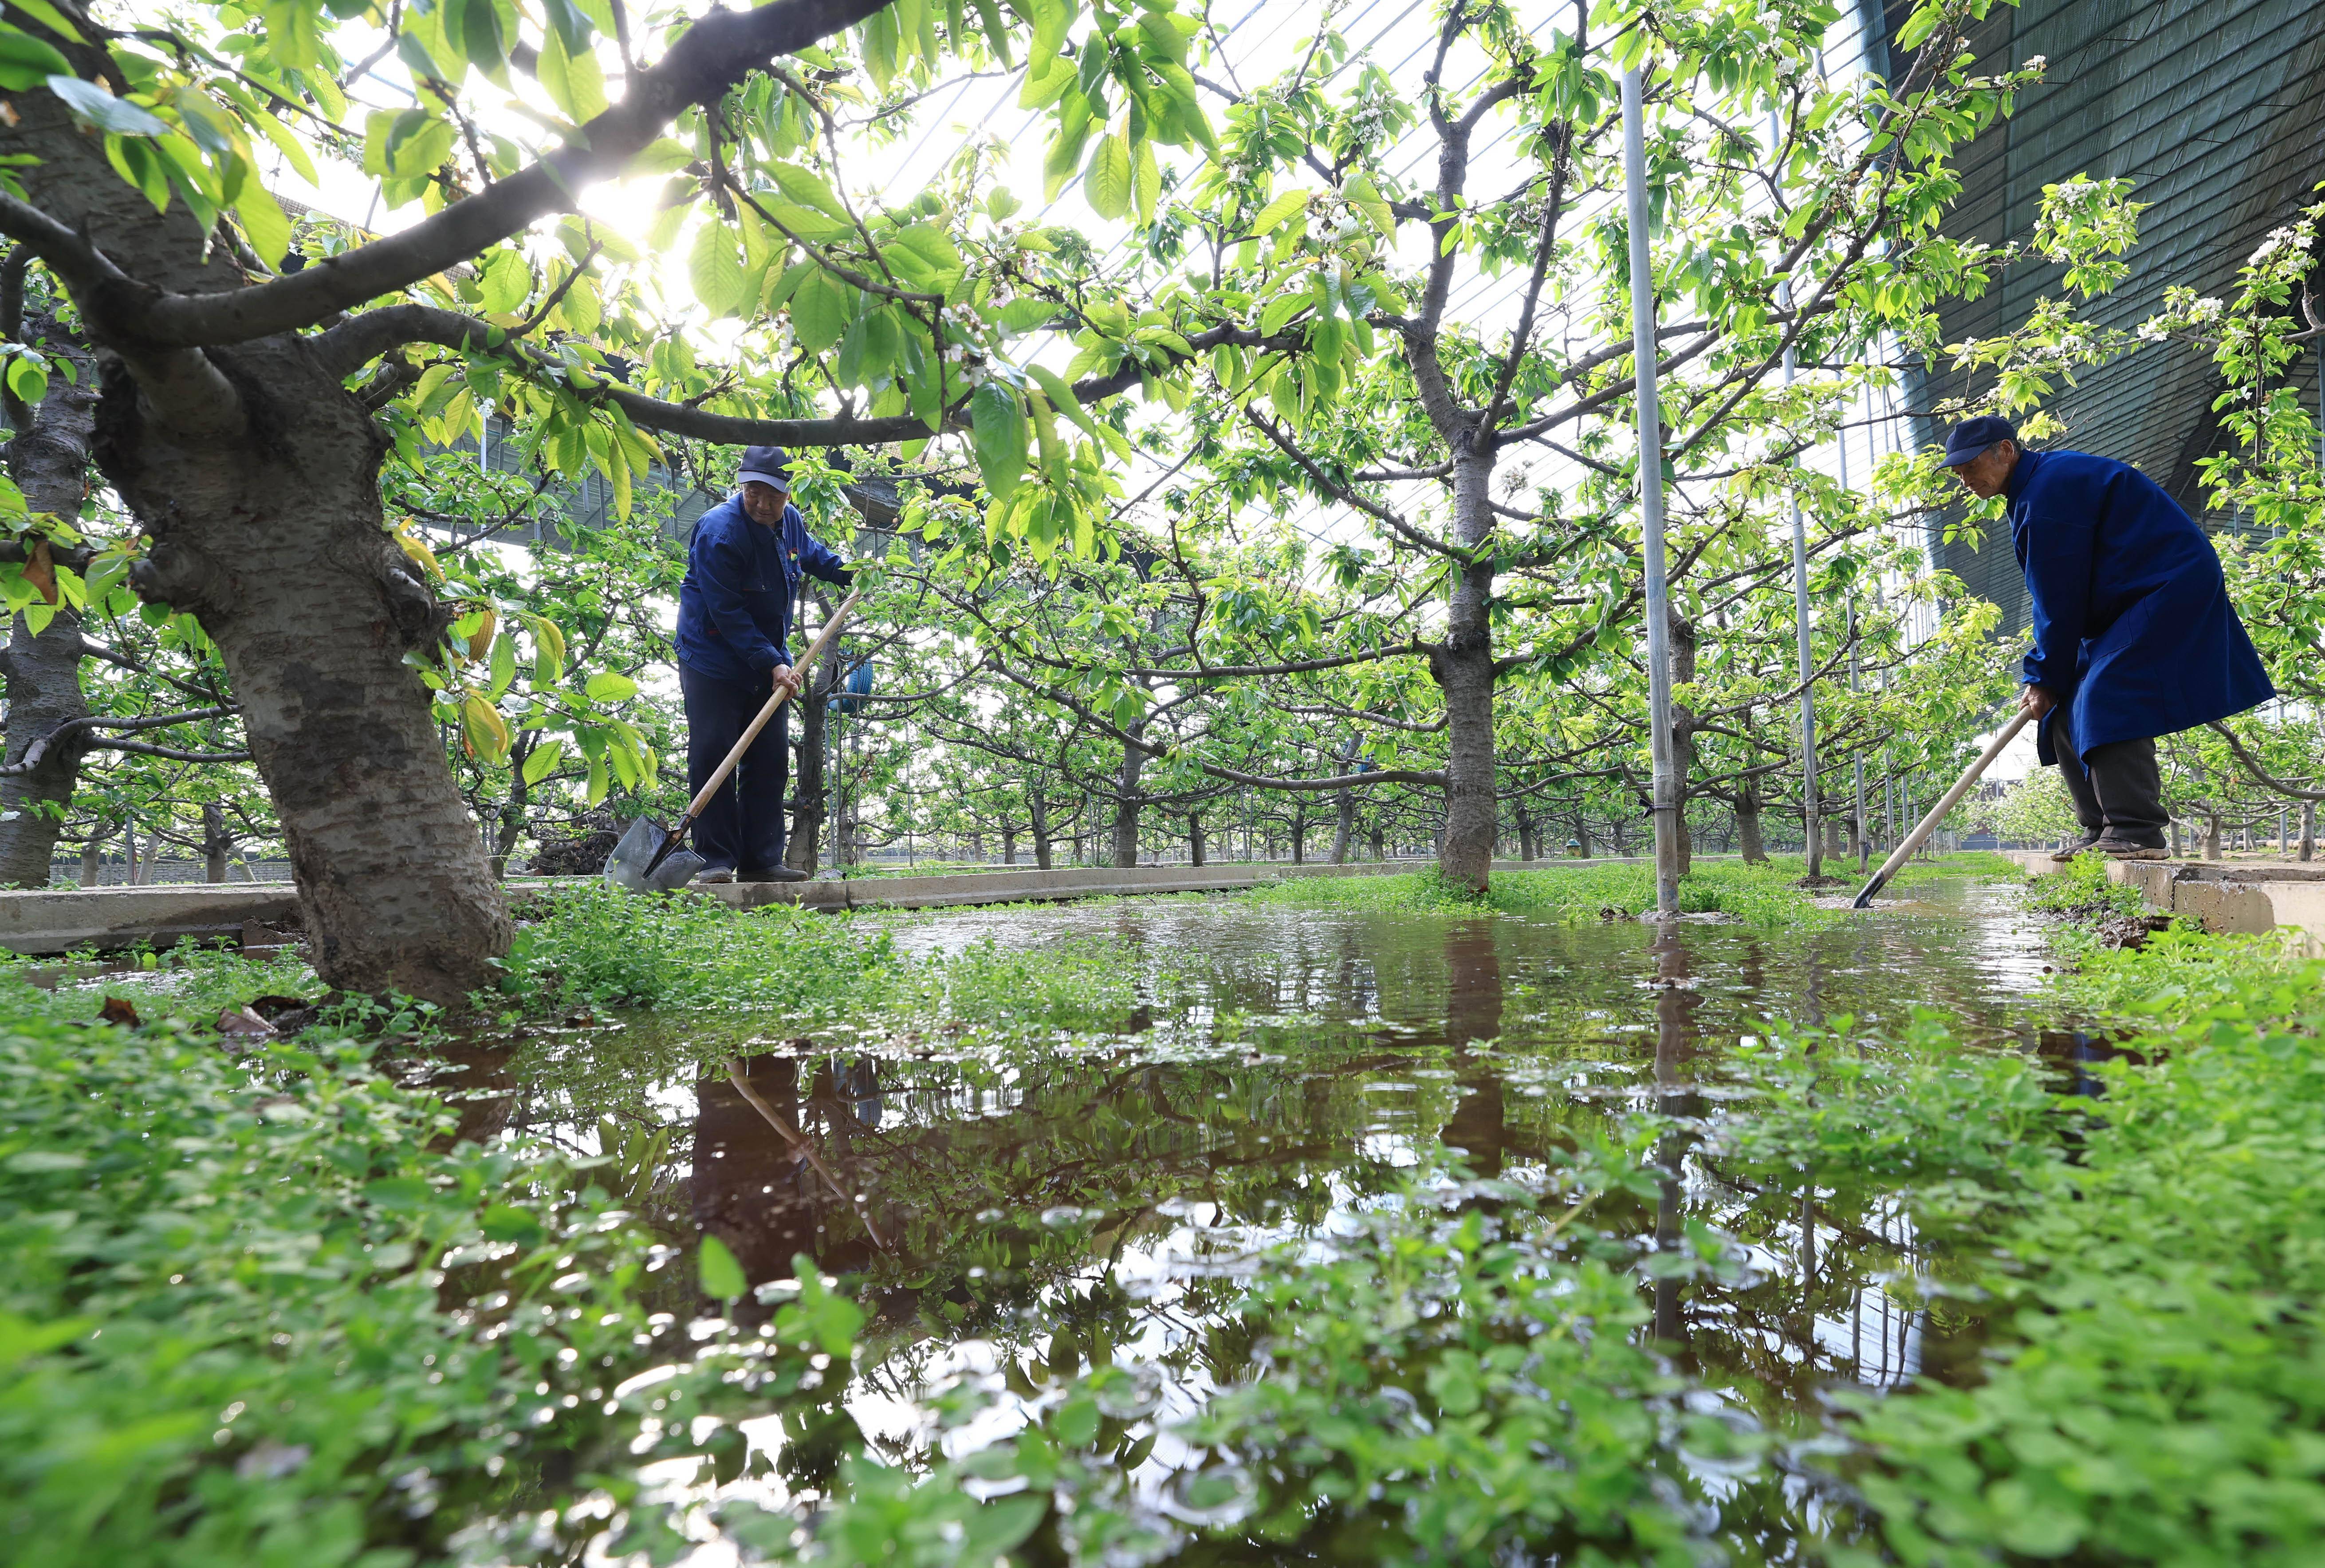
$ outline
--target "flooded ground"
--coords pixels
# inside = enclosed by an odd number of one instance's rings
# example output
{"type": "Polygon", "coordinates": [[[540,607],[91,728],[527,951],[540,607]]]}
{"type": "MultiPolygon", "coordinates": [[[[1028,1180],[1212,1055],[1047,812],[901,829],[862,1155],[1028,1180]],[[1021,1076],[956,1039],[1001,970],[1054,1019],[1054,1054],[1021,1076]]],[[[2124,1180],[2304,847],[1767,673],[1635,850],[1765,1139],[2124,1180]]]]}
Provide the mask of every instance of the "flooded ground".
{"type": "MultiPolygon", "coordinates": [[[[1106,1359],[1149,1370],[1161,1417],[1191,1411],[1249,1350],[1224,1332],[1222,1313],[1259,1248],[1289,1240],[1318,1246],[1451,1149],[1475,1175],[1543,1181],[1567,1149],[1637,1112],[1656,1116],[1656,1190],[1593,1220],[1635,1240],[1655,1337],[1676,1368],[1765,1417],[1807,1410],[1834,1384],[1890,1388],[1918,1375],[1959,1376],[1978,1323],[1927,1289],[1931,1266],[1902,1214],[1879,1193],[1769,1188],[1723,1168],[1718,1124],[1738,1092],[1726,1066],[1731,1047],[1778,1020],[1902,1022],[1914,1007],[1940,1009],[1968,1036],[2035,1045],[2027,1002],[2045,971],[2041,932],[2003,886],[1953,883],[1889,909],[1798,932],[1709,923],[1570,925],[1514,915],[1355,914],[1186,898],[953,914],[899,925],[895,941],[914,954],[1096,942],[1141,976],[1145,1004],[1115,1027],[975,1051],[918,1037],[771,1038],[763,1021],[646,1016],[573,1029],[513,1097],[514,1121],[612,1158],[638,1211],[681,1248],[716,1234],[755,1284],[792,1276],[796,1257],[857,1281],[872,1316],[845,1411],[875,1448],[902,1458],[931,1440],[930,1392],[977,1378],[1033,1408],[1051,1382],[1106,1359]],[[642,1064],[617,1105],[594,1105],[553,1063],[617,1055],[642,1064]],[[1691,1236],[1689,1266],[1655,1266],[1691,1236]]],[[[812,1439],[772,1430],[754,1438],[773,1447],[812,1439]]],[[[1171,1456],[1148,1452],[1133,1464],[1162,1474],[1171,1456]]]]}

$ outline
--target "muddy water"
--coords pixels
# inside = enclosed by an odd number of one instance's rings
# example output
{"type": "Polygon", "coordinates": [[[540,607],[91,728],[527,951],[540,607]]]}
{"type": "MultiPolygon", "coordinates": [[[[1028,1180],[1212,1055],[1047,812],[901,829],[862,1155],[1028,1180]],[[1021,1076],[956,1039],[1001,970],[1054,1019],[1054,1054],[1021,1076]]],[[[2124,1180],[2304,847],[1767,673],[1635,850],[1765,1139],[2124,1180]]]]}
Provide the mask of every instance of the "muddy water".
{"type": "MultiPolygon", "coordinates": [[[[1195,900],[959,913],[900,929],[907,951],[943,953],[990,938],[1005,947],[1105,942],[1147,978],[1154,1001],[1111,1034],[989,1056],[852,1035],[783,1042],[712,1019],[632,1020],[633,1041],[671,1035],[699,1062],[741,1058],[741,1075],[680,1073],[633,1100],[620,1150],[637,1209],[681,1246],[705,1229],[727,1242],[755,1282],[791,1277],[797,1256],[860,1282],[873,1318],[849,1413],[874,1443],[909,1448],[930,1387],[956,1374],[997,1378],[1029,1401],[1096,1350],[1172,1368],[1165,1407],[1191,1408],[1219,1366],[1215,1328],[1256,1248],[1287,1239],[1324,1239],[1451,1147],[1477,1175],[1545,1178],[1563,1150],[1635,1110],[1664,1117],[1657,1197],[1603,1216],[1653,1253],[1708,1225],[1731,1241],[1721,1268],[1669,1279],[1642,1267],[1658,1336],[1681,1368],[1746,1403],[1807,1406],[1833,1383],[1890,1387],[1919,1375],[1957,1376],[1977,1327],[1916,1286],[1941,1267],[1881,1194],[1764,1188],[1722,1168],[1717,1124],[1736,1094],[1721,1067],[1727,1051],[1769,1019],[1900,1021],[1914,1006],[1940,1009],[1970,1037],[2018,1038],[2043,968],[2040,934],[2005,888],[1956,883],[1833,928],[1792,932],[1711,924],[1573,926],[1518,916],[1353,915],[1195,900]]],[[[517,1116],[591,1141],[592,1108],[543,1096],[517,1116]]]]}

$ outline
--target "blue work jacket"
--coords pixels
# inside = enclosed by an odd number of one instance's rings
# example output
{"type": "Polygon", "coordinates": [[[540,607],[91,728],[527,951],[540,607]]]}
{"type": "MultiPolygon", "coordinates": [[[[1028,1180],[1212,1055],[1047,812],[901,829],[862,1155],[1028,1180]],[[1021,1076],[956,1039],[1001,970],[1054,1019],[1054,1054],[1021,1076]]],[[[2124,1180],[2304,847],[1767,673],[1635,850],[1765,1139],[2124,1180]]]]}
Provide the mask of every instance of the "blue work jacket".
{"type": "Polygon", "coordinates": [[[746,514],[738,495],[705,512],[696,523],[690,542],[688,569],[681,588],[675,652],[680,664],[703,674],[731,680],[762,680],[774,666],[791,663],[787,648],[792,607],[803,572],[844,587],[852,576],[838,555],[811,534],[797,507],[786,505],[780,529],[755,524],[746,514]]]}
{"type": "MultiPolygon", "coordinates": [[[[2049,690],[2067,710],[2071,734],[2081,755],[2111,742],[2170,734],[2246,710],[2275,695],[2260,661],[2229,601],[2218,554],[2201,527],[2154,482],[2125,462],[2072,451],[2025,452],[2014,468],[2005,490],[2014,550],[2029,588],[2033,643],[2023,663],[2024,680],[2049,690]]],[[[2037,737],[2042,762],[2055,762],[2049,725],[2037,737]]]]}

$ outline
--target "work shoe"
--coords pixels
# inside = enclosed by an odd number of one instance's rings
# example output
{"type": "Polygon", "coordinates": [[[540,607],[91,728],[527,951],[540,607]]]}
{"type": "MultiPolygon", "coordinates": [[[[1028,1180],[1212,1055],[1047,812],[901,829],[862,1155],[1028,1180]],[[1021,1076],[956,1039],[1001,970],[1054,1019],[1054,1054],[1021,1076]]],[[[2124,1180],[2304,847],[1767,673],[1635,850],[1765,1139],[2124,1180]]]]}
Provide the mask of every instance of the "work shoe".
{"type": "Polygon", "coordinates": [[[2165,844],[2142,844],[2111,836],[2102,836],[2095,848],[2117,860],[2166,860],[2172,858],[2170,849],[2165,844]]]}
{"type": "Polygon", "coordinates": [[[2052,852],[2051,858],[2054,862],[2062,864],[2070,862],[2081,854],[2099,847],[2104,837],[2101,830],[2087,830],[2080,839],[2052,852]]]}
{"type": "Polygon", "coordinates": [[[736,870],[731,867],[708,867],[698,872],[693,880],[699,884],[729,884],[737,880],[736,870]]]}
{"type": "Polygon", "coordinates": [[[746,883],[786,883],[808,880],[811,873],[788,867],[777,867],[771,868],[736,873],[732,879],[746,883]]]}

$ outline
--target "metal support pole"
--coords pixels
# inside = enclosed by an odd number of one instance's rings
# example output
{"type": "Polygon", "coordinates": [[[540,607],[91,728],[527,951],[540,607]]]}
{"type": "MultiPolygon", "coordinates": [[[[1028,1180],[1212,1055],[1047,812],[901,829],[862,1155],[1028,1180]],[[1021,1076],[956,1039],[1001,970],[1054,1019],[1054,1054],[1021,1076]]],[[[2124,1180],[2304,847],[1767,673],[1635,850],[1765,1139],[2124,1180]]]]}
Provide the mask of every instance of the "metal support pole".
{"type": "MultiPolygon", "coordinates": [[[[1808,576],[1808,554],[1803,515],[1795,494],[1791,506],[1798,676],[1801,685],[1801,734],[1803,776],[1802,802],[1807,874],[1811,879],[1821,876],[1822,845],[1815,735],[1812,638],[1808,576]]],[[[1793,383],[1797,368],[1794,347],[1787,343],[1783,355],[1783,380],[1788,388],[1793,383]]],[[[1790,284],[1780,282],[1777,290],[1778,305],[1790,309],[1790,284]]]]}
{"type": "Polygon", "coordinates": [[[1635,66],[1623,74],[1621,89],[1639,452],[1638,459],[1647,636],[1657,910],[1665,916],[1678,914],[1680,834],[1685,830],[1674,765],[1669,650],[1669,612],[1665,559],[1661,420],[1657,378],[1656,308],[1648,237],[1649,210],[1644,151],[1642,73],[1635,66]]]}

